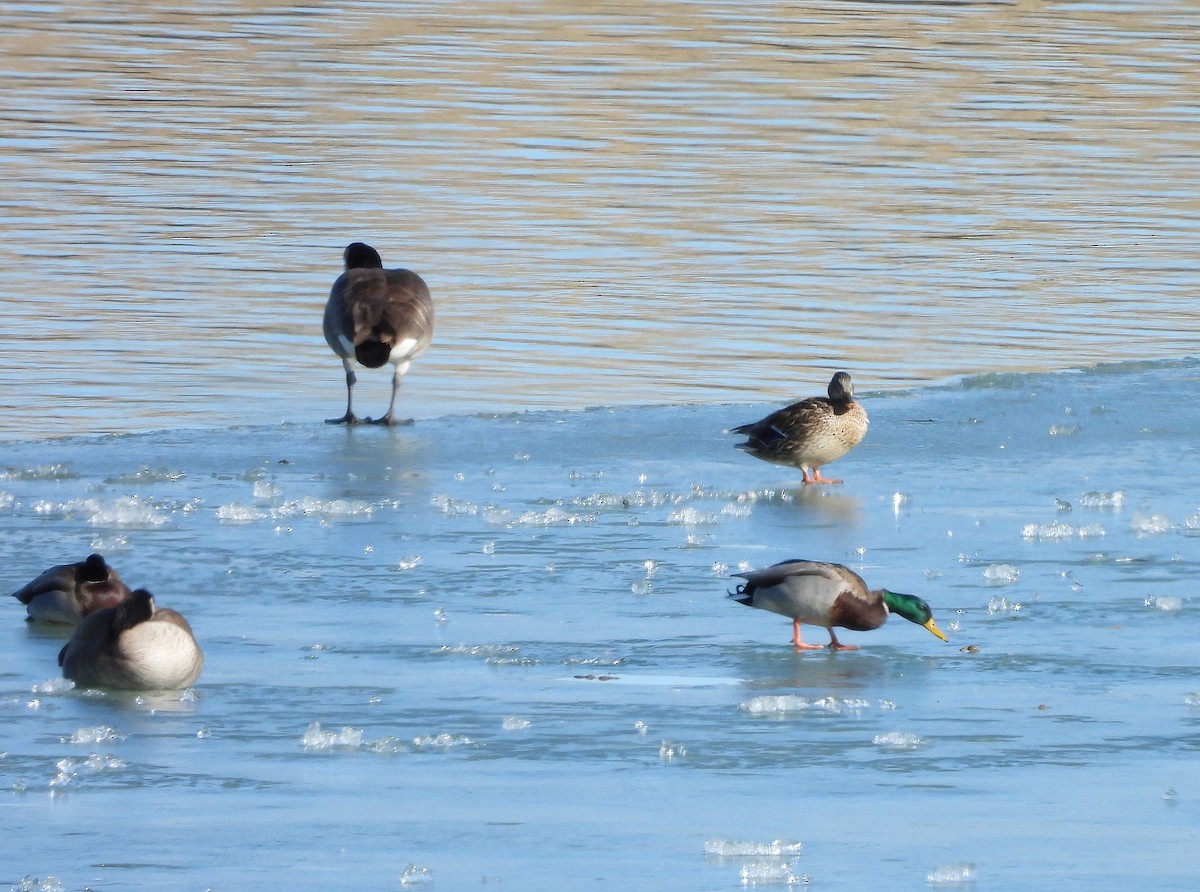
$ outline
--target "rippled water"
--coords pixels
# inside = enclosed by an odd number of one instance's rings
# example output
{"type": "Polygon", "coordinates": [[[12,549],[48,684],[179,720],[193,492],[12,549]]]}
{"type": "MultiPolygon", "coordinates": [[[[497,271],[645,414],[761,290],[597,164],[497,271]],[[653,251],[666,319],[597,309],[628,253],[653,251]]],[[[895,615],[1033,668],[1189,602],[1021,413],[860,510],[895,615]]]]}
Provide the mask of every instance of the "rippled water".
{"type": "MultiPolygon", "coordinates": [[[[1199,15],[1188,3],[650,4],[347,4],[334,8],[225,2],[150,10],[33,2],[1,6],[0,283],[6,310],[0,357],[0,540],[9,592],[49,565],[101,549],[127,578],[190,618],[208,659],[194,692],[144,697],[71,690],[54,665],[62,634],[27,625],[11,598],[0,623],[0,887],[27,888],[626,888],[1193,888],[1199,811],[1195,473],[1200,427],[1195,305],[1199,15]],[[319,335],[320,312],[346,242],[363,237],[428,279],[438,304],[438,336],[404,384],[412,428],[343,430],[320,423],[344,408],[343,372],[319,335]],[[793,652],[786,620],[726,600],[731,572],[799,556],[847,562],[873,583],[924,595],[951,643],[897,619],[841,654],[793,652]],[[868,440],[833,467],[845,486],[819,489],[734,450],[725,429],[823,387],[835,367],[851,371],[873,419],[868,440]]],[[[386,375],[363,373],[357,405],[373,415],[387,398],[386,375]]]]}
{"type": "MultiPolygon", "coordinates": [[[[419,418],[489,410],[799,397],[845,366],[866,389],[911,385],[964,373],[1073,367],[1098,361],[1178,356],[1194,352],[1199,112],[1194,96],[1200,14],[1191,3],[829,3],[813,9],[772,3],[540,4],[345,4],[330,8],[230,1],[154,9],[79,2],[6,4],[0,11],[4,88],[0,93],[0,275],[6,302],[0,396],[8,433],[31,434],[310,420],[342,411],[341,368],[319,336],[320,311],[347,241],[362,238],[428,278],[440,313],[435,346],[411,372],[404,401],[419,418]]],[[[387,382],[365,375],[363,409],[386,399],[387,382]]]]}

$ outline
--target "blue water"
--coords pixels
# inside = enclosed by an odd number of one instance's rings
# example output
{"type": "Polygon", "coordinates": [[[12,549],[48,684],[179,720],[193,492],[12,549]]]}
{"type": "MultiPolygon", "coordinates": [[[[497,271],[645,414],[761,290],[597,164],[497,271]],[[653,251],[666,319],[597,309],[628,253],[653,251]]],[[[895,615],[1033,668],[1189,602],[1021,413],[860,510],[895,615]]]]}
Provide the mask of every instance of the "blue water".
{"type": "Polygon", "coordinates": [[[188,616],[207,654],[206,671],[192,693],[151,697],[77,691],[54,680],[61,635],[25,624],[14,600],[0,629],[0,767],[7,826],[0,848],[1,884],[55,877],[65,889],[124,887],[231,888],[285,883],[305,888],[477,887],[733,889],[745,884],[902,888],[1191,888],[1200,869],[1194,841],[1200,809],[1200,624],[1193,595],[1200,507],[1194,484],[1200,411],[1200,363],[1128,363],[1054,374],[981,376],[942,386],[863,395],[873,420],[868,440],[833,467],[844,486],[801,488],[797,473],[745,457],[723,430],[765,412],[767,405],[672,406],[440,418],[400,429],[343,429],[312,423],[9,443],[1,481],[6,577],[13,589],[51,562],[102,549],[127,579],[188,616]],[[922,594],[951,643],[897,619],[871,633],[844,633],[858,652],[794,652],[787,620],[727,600],[730,573],[795,556],[845,562],[874,584],[922,594]]]}

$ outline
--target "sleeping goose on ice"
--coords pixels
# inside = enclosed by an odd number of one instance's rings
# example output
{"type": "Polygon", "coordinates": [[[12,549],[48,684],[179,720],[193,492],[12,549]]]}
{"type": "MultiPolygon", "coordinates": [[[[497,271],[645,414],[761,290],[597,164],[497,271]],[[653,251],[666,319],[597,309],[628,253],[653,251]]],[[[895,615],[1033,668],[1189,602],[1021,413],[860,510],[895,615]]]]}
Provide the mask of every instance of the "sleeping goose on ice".
{"type": "Polygon", "coordinates": [[[12,594],[27,607],[27,620],[75,626],[86,616],[100,609],[113,606],[129,597],[130,589],[100,554],[92,554],[83,561],[55,566],[48,569],[12,594]]]}
{"type": "Polygon", "coordinates": [[[195,683],[203,668],[203,655],[186,620],[174,610],[156,607],[152,595],[146,589],[138,589],[118,605],[100,610],[85,618],[58,656],[64,676],[82,687],[96,687],[143,691],[184,689],[195,683]]]}

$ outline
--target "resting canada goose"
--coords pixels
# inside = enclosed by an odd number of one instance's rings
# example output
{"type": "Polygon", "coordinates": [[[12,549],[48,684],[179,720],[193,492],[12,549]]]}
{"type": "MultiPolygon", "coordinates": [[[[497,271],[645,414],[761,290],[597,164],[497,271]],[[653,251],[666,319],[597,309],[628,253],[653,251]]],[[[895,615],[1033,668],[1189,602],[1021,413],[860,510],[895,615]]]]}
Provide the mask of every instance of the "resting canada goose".
{"type": "Polygon", "coordinates": [[[732,432],[746,435],[748,439],[737,447],[764,461],[796,467],[802,470],[804,483],[841,483],[841,480],[822,477],[819,470],[822,466],[846,454],[864,438],[869,424],[867,413],[854,398],[850,374],[838,371],[833,377],[828,387],[828,397],[811,397],[779,410],[756,422],[733,428],[732,432]]]}
{"type": "Polygon", "coordinates": [[[84,561],[56,566],[47,570],[12,595],[27,606],[27,620],[62,624],[75,626],[87,615],[97,610],[115,605],[129,596],[130,590],[100,554],[92,554],[84,561]]]}
{"type": "Polygon", "coordinates": [[[371,246],[356,241],[345,248],[344,255],[345,270],[334,283],[324,313],[323,331],[327,343],[342,360],[345,371],[348,395],[345,415],[327,422],[353,424],[361,422],[390,425],[398,423],[393,413],[401,381],[412,360],[421,354],[431,343],[434,323],[433,304],[426,284],[418,274],[406,269],[384,270],[380,256],[371,246]],[[390,404],[386,414],[376,419],[360,419],[354,415],[352,407],[353,388],[357,380],[353,365],[354,361],[368,368],[378,368],[389,362],[395,366],[390,404]]]}
{"type": "Polygon", "coordinates": [[[59,660],[64,676],[82,687],[99,687],[129,690],[174,690],[192,686],[200,675],[203,667],[203,655],[186,620],[174,610],[156,607],[152,595],[144,589],[138,589],[118,605],[100,610],[86,617],[60,652],[59,660]]]}
{"type": "Polygon", "coordinates": [[[885,589],[871,591],[859,575],[841,564],[792,559],[760,570],[733,575],[747,580],[729,595],[741,604],[774,612],[793,619],[793,644],[800,649],[820,649],[822,645],[804,644],[801,638],[801,623],[827,628],[831,639],[829,646],[831,650],[855,650],[856,646],[840,644],[833,630],[835,626],[857,631],[873,630],[883,625],[892,612],[925,628],[945,642],[946,637],[937,627],[927,603],[917,596],[892,592],[885,589]]]}

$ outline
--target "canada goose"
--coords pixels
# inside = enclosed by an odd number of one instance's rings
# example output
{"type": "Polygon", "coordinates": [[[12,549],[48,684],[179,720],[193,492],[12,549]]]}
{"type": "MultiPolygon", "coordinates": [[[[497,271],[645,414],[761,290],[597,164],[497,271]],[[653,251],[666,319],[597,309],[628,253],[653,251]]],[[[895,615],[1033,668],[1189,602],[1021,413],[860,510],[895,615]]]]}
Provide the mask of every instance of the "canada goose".
{"type": "Polygon", "coordinates": [[[774,612],[793,619],[793,644],[800,649],[820,649],[822,645],[804,644],[801,638],[801,623],[827,628],[831,639],[829,646],[832,650],[855,650],[856,646],[840,644],[833,630],[835,626],[858,631],[873,630],[883,625],[892,612],[925,628],[945,642],[946,637],[937,627],[927,603],[917,596],[892,592],[885,589],[870,590],[858,574],[841,564],[800,560],[790,560],[759,570],[733,575],[747,580],[729,595],[741,604],[774,612]]]}
{"type": "Polygon", "coordinates": [[[426,283],[416,273],[406,269],[384,270],[380,256],[372,247],[356,241],[344,249],[345,270],[334,283],[325,309],[323,327],[325,339],[333,351],[342,358],[348,391],[346,413],[340,418],[328,419],[328,423],[354,424],[361,422],[389,425],[399,423],[394,416],[395,403],[402,379],[412,360],[421,354],[431,343],[434,324],[434,309],[426,283]],[[353,388],[357,379],[353,366],[354,361],[368,368],[378,368],[389,362],[395,366],[390,403],[386,414],[376,419],[359,419],[352,410],[353,388]]]}
{"type": "Polygon", "coordinates": [[[186,620],[174,610],[156,607],[152,595],[146,589],[138,589],[120,604],[94,612],[83,620],[58,656],[65,677],[82,687],[100,687],[131,690],[171,690],[189,687],[199,678],[203,667],[203,655],[186,620]]]}
{"type": "Polygon", "coordinates": [[[86,615],[103,608],[113,606],[130,596],[129,588],[99,554],[92,554],[84,561],[56,566],[47,570],[12,595],[27,606],[27,620],[76,626],[86,615]]]}
{"type": "Polygon", "coordinates": [[[745,435],[749,439],[737,447],[758,458],[773,463],[792,466],[802,469],[804,483],[841,483],[841,480],[821,477],[820,467],[846,454],[864,438],[869,424],[867,413],[854,398],[850,374],[838,371],[833,377],[828,387],[828,397],[811,397],[779,410],[756,422],[733,428],[731,432],[745,435]]]}

